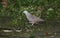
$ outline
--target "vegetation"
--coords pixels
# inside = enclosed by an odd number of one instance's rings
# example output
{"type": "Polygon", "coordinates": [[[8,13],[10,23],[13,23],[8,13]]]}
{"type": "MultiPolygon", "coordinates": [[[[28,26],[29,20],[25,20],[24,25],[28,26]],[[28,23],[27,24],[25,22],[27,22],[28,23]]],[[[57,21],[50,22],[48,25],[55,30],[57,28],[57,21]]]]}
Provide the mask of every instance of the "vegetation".
{"type": "MultiPolygon", "coordinates": [[[[29,33],[31,37],[32,34],[32,36],[40,31],[47,32],[56,31],[54,30],[57,26],[58,28],[60,24],[59,25],[60,21],[60,0],[8,0],[6,1],[2,0],[4,1],[0,0],[0,27],[3,28],[14,29],[12,30],[16,29],[20,29],[22,34],[26,33],[27,33],[27,36],[29,33]],[[33,26],[30,25],[32,24],[28,23],[28,19],[27,21],[25,14],[24,16],[23,12],[25,10],[29,11],[32,15],[36,15],[36,16],[40,17],[46,21],[43,23],[36,24],[33,26]]],[[[22,36],[23,38],[23,35],[22,36]]],[[[25,34],[25,35],[26,35],[26,34],[25,34]]]]}

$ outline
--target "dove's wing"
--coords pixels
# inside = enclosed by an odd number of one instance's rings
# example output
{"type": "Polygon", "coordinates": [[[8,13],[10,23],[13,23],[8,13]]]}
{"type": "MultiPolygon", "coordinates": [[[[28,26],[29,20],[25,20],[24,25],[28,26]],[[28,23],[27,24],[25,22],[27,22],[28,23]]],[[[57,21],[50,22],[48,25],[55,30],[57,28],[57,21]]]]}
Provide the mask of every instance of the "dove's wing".
{"type": "Polygon", "coordinates": [[[44,20],[38,17],[33,15],[32,18],[33,20],[37,22],[41,21],[45,21],[44,20]]]}
{"type": "Polygon", "coordinates": [[[26,16],[29,21],[34,21],[35,17],[32,15],[28,15],[26,16]]]}
{"type": "Polygon", "coordinates": [[[26,16],[29,21],[34,22],[44,21],[44,20],[36,16],[32,15],[31,15],[29,12],[26,16]]]}

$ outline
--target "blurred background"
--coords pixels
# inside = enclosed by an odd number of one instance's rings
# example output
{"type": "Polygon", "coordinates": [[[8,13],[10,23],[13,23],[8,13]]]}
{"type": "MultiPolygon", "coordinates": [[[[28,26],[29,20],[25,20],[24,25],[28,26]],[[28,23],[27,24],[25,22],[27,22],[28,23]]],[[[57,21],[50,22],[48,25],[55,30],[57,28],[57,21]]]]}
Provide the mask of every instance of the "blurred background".
{"type": "Polygon", "coordinates": [[[0,38],[60,38],[60,0],[0,0],[0,38]],[[45,22],[36,24],[33,26],[31,26],[31,25],[26,18],[25,13],[24,15],[23,11],[26,10],[30,12],[31,14],[41,18],[45,20],[45,22]],[[2,30],[14,30],[11,32],[5,32],[2,30]],[[16,30],[19,30],[17,33],[16,30]]]}

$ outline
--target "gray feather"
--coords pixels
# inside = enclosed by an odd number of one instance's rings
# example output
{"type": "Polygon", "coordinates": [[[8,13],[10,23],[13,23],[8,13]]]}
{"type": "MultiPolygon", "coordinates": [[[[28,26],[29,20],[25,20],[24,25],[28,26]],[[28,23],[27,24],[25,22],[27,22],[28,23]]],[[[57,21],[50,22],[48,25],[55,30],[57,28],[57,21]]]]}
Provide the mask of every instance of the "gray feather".
{"type": "Polygon", "coordinates": [[[22,12],[25,14],[27,18],[30,23],[34,24],[41,21],[45,21],[44,20],[31,14],[27,11],[22,12]]]}

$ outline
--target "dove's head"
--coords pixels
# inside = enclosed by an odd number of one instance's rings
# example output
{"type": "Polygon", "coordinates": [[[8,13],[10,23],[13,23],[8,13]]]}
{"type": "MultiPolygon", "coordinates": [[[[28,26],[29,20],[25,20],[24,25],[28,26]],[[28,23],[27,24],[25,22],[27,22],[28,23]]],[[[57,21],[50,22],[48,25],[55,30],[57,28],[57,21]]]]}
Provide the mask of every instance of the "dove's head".
{"type": "Polygon", "coordinates": [[[26,14],[29,12],[25,10],[25,11],[22,12],[26,14]]]}

